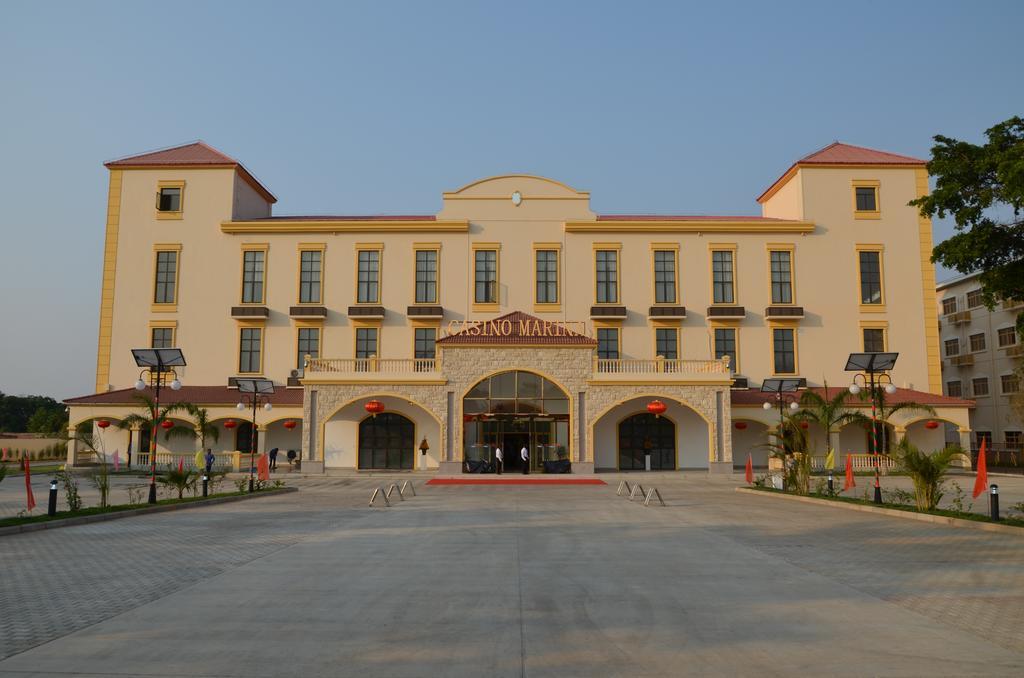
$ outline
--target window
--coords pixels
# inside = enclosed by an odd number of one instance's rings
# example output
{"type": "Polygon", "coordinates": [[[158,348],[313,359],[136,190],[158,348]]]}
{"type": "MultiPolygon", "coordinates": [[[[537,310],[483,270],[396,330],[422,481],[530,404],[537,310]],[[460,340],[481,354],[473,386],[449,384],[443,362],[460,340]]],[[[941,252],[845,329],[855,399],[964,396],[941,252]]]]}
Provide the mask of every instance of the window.
{"type": "Polygon", "coordinates": [[[359,250],[357,254],[357,303],[364,303],[375,304],[380,302],[380,283],[379,279],[380,267],[380,250],[359,250]]]}
{"type": "Polygon", "coordinates": [[[1016,331],[1014,327],[1008,327],[997,330],[997,338],[998,346],[1002,348],[1015,345],[1017,341],[1016,331]]]}
{"type": "Polygon", "coordinates": [[[855,188],[856,194],[856,211],[868,211],[870,212],[877,211],[877,195],[876,188],[872,187],[860,186],[855,188]]]}
{"type": "Polygon", "coordinates": [[[966,295],[966,305],[968,309],[976,308],[983,305],[983,298],[981,289],[969,291],[966,295]]]}
{"type": "Polygon", "coordinates": [[[415,250],[415,303],[420,304],[434,304],[438,302],[437,284],[438,262],[438,250],[415,250]]]}
{"type": "Polygon", "coordinates": [[[959,341],[958,337],[953,339],[949,339],[944,341],[945,352],[946,357],[958,356],[960,352],[959,345],[959,341]]]}
{"type": "Polygon", "coordinates": [[[618,303],[618,250],[597,250],[595,254],[596,258],[596,304],[611,304],[618,303]]]}
{"type": "Polygon", "coordinates": [[[559,302],[558,293],[558,252],[554,250],[536,250],[535,254],[536,276],[536,303],[554,304],[559,302]]]}
{"type": "Polygon", "coordinates": [[[173,348],[174,329],[170,327],[155,327],[151,329],[151,348],[173,348]]]}
{"type": "Polygon", "coordinates": [[[303,370],[305,365],[305,356],[308,355],[312,358],[319,358],[320,328],[299,328],[297,340],[297,361],[296,366],[298,370],[303,370]]]}
{"type": "Polygon", "coordinates": [[[674,360],[678,359],[678,328],[656,328],[656,355],[668,360],[674,360]]]}
{"type": "Polygon", "coordinates": [[[1006,447],[1011,450],[1015,449],[1019,450],[1022,446],[1022,431],[1014,431],[1008,430],[1004,432],[1004,438],[1006,447]]]}
{"type": "Polygon", "coordinates": [[[863,352],[881,352],[885,351],[885,333],[884,329],[878,328],[863,328],[863,352]]]}
{"type": "Polygon", "coordinates": [[[737,330],[734,328],[715,328],[714,333],[714,342],[715,358],[720,359],[725,356],[729,356],[730,360],[730,368],[732,372],[736,372],[738,361],[736,334],[737,330]]]}
{"type": "Polygon", "coordinates": [[[881,251],[859,251],[859,257],[861,296],[861,304],[882,304],[881,255],[881,251]]]}
{"type": "Polygon", "coordinates": [[[176,280],[178,252],[174,251],[156,251],[156,269],[154,303],[161,304],[176,304],[176,280]]]}
{"type": "Polygon", "coordinates": [[[414,359],[434,359],[436,355],[436,350],[435,346],[437,329],[432,327],[425,328],[421,327],[415,328],[414,337],[414,359]]]}
{"type": "Polygon", "coordinates": [[[299,302],[304,303],[317,304],[321,303],[322,279],[322,262],[323,252],[319,250],[302,250],[300,254],[300,279],[299,302]]]}
{"type": "Polygon", "coordinates": [[[772,304],[793,304],[792,288],[791,251],[770,251],[771,282],[771,292],[772,304]]]}
{"type": "Polygon", "coordinates": [[[943,314],[948,315],[953,314],[957,312],[957,301],[955,297],[942,299],[943,314]]]}
{"type": "Polygon", "coordinates": [[[498,303],[497,282],[497,250],[475,250],[475,286],[474,299],[475,303],[489,303],[494,304],[498,303]]]}
{"type": "Polygon", "coordinates": [[[655,303],[662,304],[677,304],[676,291],[676,252],[669,250],[654,250],[655,303]]]}
{"type": "Polygon", "coordinates": [[[975,431],[976,443],[979,448],[984,440],[987,447],[991,449],[992,443],[992,435],[991,431],[975,431]]]}
{"type": "Polygon", "coordinates": [[[377,356],[378,336],[378,328],[356,328],[356,359],[366,359],[377,356]]]}
{"type": "Polygon", "coordinates": [[[981,377],[972,379],[972,385],[973,395],[976,397],[983,397],[989,395],[989,381],[987,377],[981,377]]]}
{"type": "Polygon", "coordinates": [[[599,359],[619,359],[619,332],[618,328],[597,328],[598,347],[597,352],[599,359]]]}
{"type": "Polygon", "coordinates": [[[773,334],[774,356],[774,374],[796,374],[795,342],[795,330],[790,328],[773,328],[773,334]]]}
{"type": "Polygon", "coordinates": [[[239,366],[239,373],[261,373],[261,360],[262,328],[241,328],[240,333],[239,366]]]}
{"type": "Polygon", "coordinates": [[[243,254],[243,278],[242,303],[262,304],[264,296],[265,251],[259,250],[245,250],[243,254]]]}
{"type": "Polygon", "coordinates": [[[950,381],[946,384],[948,396],[957,398],[962,397],[962,383],[958,380],[950,381]]]}
{"type": "Polygon", "coordinates": [[[734,304],[734,287],[733,270],[734,260],[732,251],[714,250],[712,256],[713,304],[734,304]]]}
{"type": "Polygon", "coordinates": [[[1005,374],[1000,376],[1001,384],[1001,389],[1003,394],[1014,394],[1020,391],[1019,377],[1015,374],[1005,374]]]}
{"type": "Polygon", "coordinates": [[[182,210],[182,198],[183,184],[176,183],[172,185],[162,185],[158,188],[156,208],[158,212],[165,213],[180,213],[182,210]]]}
{"type": "Polygon", "coordinates": [[[986,350],[986,337],[984,333],[978,333],[969,336],[970,352],[977,352],[986,350]]]}

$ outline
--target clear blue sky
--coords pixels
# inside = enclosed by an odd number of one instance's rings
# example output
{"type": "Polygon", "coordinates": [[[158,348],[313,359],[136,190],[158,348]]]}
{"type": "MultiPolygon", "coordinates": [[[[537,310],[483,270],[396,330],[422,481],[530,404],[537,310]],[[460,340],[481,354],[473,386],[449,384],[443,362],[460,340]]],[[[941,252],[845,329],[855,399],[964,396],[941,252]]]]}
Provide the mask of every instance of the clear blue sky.
{"type": "MultiPolygon", "coordinates": [[[[107,159],[201,138],[245,163],[280,199],[275,213],[432,212],[440,207],[440,193],[482,176],[511,172],[539,173],[591,192],[596,211],[758,214],[757,195],[799,156],[837,140],[926,158],[936,132],[979,141],[984,129],[1024,110],[1020,49],[1024,2],[699,3],[597,2],[208,2],[5,2],[0,6],[0,391],[13,394],[40,393],[60,398],[90,393],[94,382],[107,159]]],[[[950,232],[939,224],[937,240],[950,232]]]]}

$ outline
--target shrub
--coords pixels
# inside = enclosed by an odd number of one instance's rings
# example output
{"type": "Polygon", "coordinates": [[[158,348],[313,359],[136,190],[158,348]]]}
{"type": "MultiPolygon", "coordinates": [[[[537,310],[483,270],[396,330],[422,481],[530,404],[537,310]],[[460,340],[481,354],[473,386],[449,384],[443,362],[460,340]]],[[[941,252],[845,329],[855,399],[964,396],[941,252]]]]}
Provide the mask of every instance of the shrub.
{"type": "Polygon", "coordinates": [[[199,477],[197,471],[187,468],[183,468],[180,472],[175,464],[169,464],[166,475],[157,479],[169,493],[173,488],[177,493],[177,498],[182,500],[185,490],[195,491],[196,483],[199,477]]]}
{"type": "Polygon", "coordinates": [[[958,447],[951,446],[928,455],[904,438],[897,447],[895,455],[902,466],[911,477],[914,486],[916,507],[920,510],[931,510],[936,508],[942,496],[944,480],[954,455],[962,453],[958,447]]]}
{"type": "Polygon", "coordinates": [[[82,509],[82,500],[78,491],[78,482],[68,470],[62,469],[54,475],[63,486],[66,501],[70,511],[74,512],[82,509]]]}

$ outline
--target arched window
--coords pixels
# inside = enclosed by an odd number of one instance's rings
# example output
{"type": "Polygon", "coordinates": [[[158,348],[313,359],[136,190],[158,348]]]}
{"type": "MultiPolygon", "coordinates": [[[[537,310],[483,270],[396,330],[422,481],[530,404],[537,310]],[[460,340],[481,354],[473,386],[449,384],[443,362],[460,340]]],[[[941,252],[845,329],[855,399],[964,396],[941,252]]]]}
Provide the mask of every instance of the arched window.
{"type": "Polygon", "coordinates": [[[359,442],[358,461],[360,469],[402,469],[411,470],[414,466],[414,423],[407,418],[397,413],[385,412],[374,416],[368,417],[359,424],[359,442]]]}
{"type": "Polygon", "coordinates": [[[658,417],[649,413],[641,413],[629,417],[621,422],[618,427],[619,451],[619,469],[624,470],[645,470],[646,455],[651,455],[651,470],[674,470],[676,466],[676,440],[674,423],[665,417],[658,417]]]}

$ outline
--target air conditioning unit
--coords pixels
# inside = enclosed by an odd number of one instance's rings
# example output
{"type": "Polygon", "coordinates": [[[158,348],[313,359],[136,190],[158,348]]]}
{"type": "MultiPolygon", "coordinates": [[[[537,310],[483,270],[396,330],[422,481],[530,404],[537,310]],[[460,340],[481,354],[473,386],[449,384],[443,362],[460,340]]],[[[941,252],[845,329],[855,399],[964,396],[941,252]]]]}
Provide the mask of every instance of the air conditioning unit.
{"type": "Polygon", "coordinates": [[[1019,343],[1014,345],[1010,346],[1005,349],[1005,355],[1008,357],[1019,357],[1024,356],[1024,344],[1019,343]]]}
{"type": "Polygon", "coordinates": [[[974,366],[974,356],[971,354],[967,354],[965,355],[960,355],[951,357],[951,362],[954,366],[963,367],[974,366]]]}

